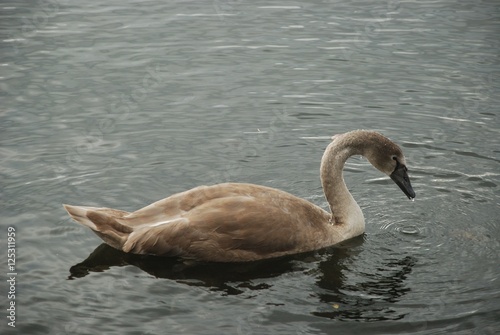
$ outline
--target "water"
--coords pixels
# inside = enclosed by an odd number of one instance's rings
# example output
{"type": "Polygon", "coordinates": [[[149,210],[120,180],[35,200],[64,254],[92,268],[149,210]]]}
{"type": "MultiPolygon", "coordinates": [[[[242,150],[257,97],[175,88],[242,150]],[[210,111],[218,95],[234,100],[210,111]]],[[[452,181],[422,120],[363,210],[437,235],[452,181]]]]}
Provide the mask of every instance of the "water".
{"type": "MultiPolygon", "coordinates": [[[[335,333],[404,334],[495,334],[500,327],[499,198],[499,9],[496,1],[463,2],[447,0],[427,2],[372,1],[303,2],[255,1],[106,1],[66,2],[61,0],[30,3],[4,1],[1,6],[1,189],[2,297],[7,297],[7,227],[16,228],[16,331],[21,334],[331,334],[335,333]],[[395,185],[360,158],[352,158],[346,166],[345,179],[367,218],[367,234],[334,248],[278,260],[236,265],[186,265],[177,260],[127,255],[100,244],[99,238],[70,220],[60,204],[93,205],[133,210],[177,192],[199,185],[230,181],[252,182],[282,189],[326,207],[319,181],[319,161],[331,135],[358,128],[376,129],[398,142],[406,153],[417,201],[410,203],[395,185]]],[[[10,299],[2,298],[1,332],[14,331],[6,324],[10,299]]]]}

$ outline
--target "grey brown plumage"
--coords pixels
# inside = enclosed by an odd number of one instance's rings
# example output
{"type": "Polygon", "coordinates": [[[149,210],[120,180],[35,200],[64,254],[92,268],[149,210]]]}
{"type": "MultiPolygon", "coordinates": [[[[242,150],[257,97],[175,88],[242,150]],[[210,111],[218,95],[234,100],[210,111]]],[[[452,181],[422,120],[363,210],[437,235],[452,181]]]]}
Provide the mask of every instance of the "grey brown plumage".
{"type": "Polygon", "coordinates": [[[345,186],[342,175],[342,169],[347,158],[353,154],[364,154],[376,168],[389,175],[395,170],[397,163],[405,165],[404,157],[399,147],[378,133],[367,131],[354,131],[334,137],[324,154],[321,166],[321,176],[326,198],[330,204],[332,214],[309,202],[283,191],[263,186],[240,183],[227,183],[208,186],[201,186],[171,196],[131,213],[114,209],[63,205],[71,217],[83,225],[88,227],[111,246],[125,252],[166,256],[177,256],[197,260],[225,262],[258,260],[319,249],[358,235],[364,231],[364,220],[361,210],[345,186]]]}

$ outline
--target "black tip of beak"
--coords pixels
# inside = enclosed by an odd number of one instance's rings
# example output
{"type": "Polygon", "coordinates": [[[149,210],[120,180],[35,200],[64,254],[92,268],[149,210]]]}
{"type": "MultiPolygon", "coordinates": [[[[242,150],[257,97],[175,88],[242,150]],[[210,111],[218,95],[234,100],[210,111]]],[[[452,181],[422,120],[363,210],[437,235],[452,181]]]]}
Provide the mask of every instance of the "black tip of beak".
{"type": "Polygon", "coordinates": [[[415,198],[416,194],[411,185],[410,180],[407,173],[407,168],[403,165],[398,164],[395,170],[394,171],[390,176],[392,180],[396,183],[409,199],[412,200],[415,198]]]}

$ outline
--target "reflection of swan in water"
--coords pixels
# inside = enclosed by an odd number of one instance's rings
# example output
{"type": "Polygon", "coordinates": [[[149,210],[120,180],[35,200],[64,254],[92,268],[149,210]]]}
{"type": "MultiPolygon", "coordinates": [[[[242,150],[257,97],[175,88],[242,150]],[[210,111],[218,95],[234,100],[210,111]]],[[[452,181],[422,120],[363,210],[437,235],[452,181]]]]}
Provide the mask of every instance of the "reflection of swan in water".
{"type": "Polygon", "coordinates": [[[397,313],[391,308],[390,303],[395,303],[411,289],[405,285],[406,278],[416,263],[416,259],[410,255],[399,259],[395,259],[376,266],[377,272],[372,274],[362,273],[356,283],[347,282],[341,273],[345,268],[341,263],[331,264],[322,261],[319,265],[321,272],[317,285],[325,290],[318,295],[321,301],[333,307],[322,311],[313,312],[314,315],[333,319],[374,321],[393,320],[400,320],[407,314],[397,313]],[[345,306],[355,306],[352,308],[345,308],[345,306]],[[336,305],[344,307],[336,309],[336,305]],[[331,269],[331,265],[337,266],[331,269]]]}
{"type": "Polygon", "coordinates": [[[391,308],[391,304],[398,301],[409,289],[405,285],[406,277],[416,262],[414,258],[408,256],[388,261],[382,259],[374,265],[374,272],[368,275],[360,274],[356,283],[346,279],[346,273],[352,272],[357,275],[356,268],[355,260],[362,252],[363,237],[358,237],[336,246],[313,252],[254,262],[234,263],[224,263],[186,262],[179,258],[168,258],[152,256],[136,255],[119,251],[105,244],[99,246],[82,262],[71,267],[69,279],[75,279],[86,276],[91,272],[101,272],[117,266],[133,265],[158,278],[168,278],[186,285],[206,287],[211,291],[218,291],[225,295],[238,295],[249,291],[266,290],[275,285],[273,280],[266,281],[265,278],[274,278],[289,273],[308,276],[317,275],[317,287],[313,296],[320,300],[316,304],[320,307],[310,313],[314,315],[334,319],[366,321],[383,320],[395,320],[403,318],[404,314],[391,308]],[[311,266],[314,262],[316,270],[311,271],[311,266]],[[331,307],[339,303],[339,309],[331,307]],[[255,279],[260,284],[254,284],[255,279]]]}
{"type": "Polygon", "coordinates": [[[290,256],[281,258],[262,261],[235,263],[192,262],[177,258],[169,258],[147,255],[137,255],[123,252],[115,249],[103,243],[99,246],[82,262],[71,267],[69,279],[74,279],[87,276],[91,272],[101,272],[116,266],[133,265],[158,278],[166,278],[178,281],[188,285],[205,286],[213,290],[223,291],[232,295],[244,292],[236,286],[232,286],[230,283],[240,282],[245,288],[254,289],[263,289],[270,286],[262,285],[252,288],[250,281],[257,278],[270,278],[278,276],[284,273],[302,270],[294,262],[294,256],[290,256]]]}
{"type": "Polygon", "coordinates": [[[364,232],[365,224],[363,213],[345,185],[342,173],[345,162],[351,155],[363,155],[379,170],[392,178],[411,200],[415,197],[407,172],[405,158],[399,146],[381,134],[372,131],[358,130],[334,136],[323,155],[320,172],[323,189],[330,206],[331,213],[307,201],[280,190],[252,184],[228,183],[209,186],[201,186],[163,199],[132,213],[114,209],[64,205],[73,219],[92,230],[107,243],[116,249],[135,254],[147,254],[161,256],[177,256],[201,261],[228,262],[254,261],[316,250],[330,246],[360,235],[364,232]]]}

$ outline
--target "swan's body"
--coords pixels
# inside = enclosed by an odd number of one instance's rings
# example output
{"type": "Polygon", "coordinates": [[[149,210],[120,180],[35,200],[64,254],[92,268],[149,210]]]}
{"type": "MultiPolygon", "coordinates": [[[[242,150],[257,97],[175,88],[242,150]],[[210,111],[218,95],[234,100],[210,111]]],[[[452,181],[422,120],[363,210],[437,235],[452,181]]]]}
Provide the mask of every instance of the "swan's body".
{"type": "Polygon", "coordinates": [[[376,132],[360,130],[334,136],[323,156],[321,163],[321,178],[325,195],[330,205],[331,213],[307,201],[280,190],[252,184],[227,183],[210,186],[201,186],[166,198],[132,213],[106,208],[64,206],[73,219],[90,228],[106,242],[113,247],[126,252],[164,256],[179,256],[196,260],[225,262],[258,260],[320,249],[362,234],[365,227],[364,217],[360,208],[349,192],[343,180],[342,171],[346,160],[353,155],[363,155],[377,168],[391,177],[410,199],[415,196],[406,172],[406,163],[400,148],[388,139],[376,132]]]}

